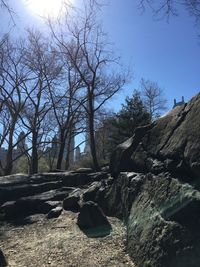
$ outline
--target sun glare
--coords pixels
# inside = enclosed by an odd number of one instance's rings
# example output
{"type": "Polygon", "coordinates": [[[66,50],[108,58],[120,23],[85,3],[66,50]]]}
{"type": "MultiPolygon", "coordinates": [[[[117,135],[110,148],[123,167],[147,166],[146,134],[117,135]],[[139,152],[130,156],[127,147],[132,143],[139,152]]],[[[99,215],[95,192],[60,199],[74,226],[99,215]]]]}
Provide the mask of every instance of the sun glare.
{"type": "Polygon", "coordinates": [[[61,0],[28,0],[27,3],[27,5],[33,13],[42,17],[56,17],[62,12],[63,4],[67,1],[61,0]]]}

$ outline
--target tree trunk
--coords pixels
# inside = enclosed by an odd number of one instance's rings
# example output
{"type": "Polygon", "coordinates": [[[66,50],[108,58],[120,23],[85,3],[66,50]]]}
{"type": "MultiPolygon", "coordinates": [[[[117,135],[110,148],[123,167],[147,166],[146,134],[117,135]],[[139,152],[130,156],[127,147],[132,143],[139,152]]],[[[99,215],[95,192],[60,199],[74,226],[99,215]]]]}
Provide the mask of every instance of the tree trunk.
{"type": "Polygon", "coordinates": [[[6,158],[6,164],[4,170],[4,175],[10,175],[12,173],[13,163],[13,141],[14,129],[15,124],[13,121],[13,128],[12,126],[9,134],[8,148],[6,158]]]}
{"type": "Polygon", "coordinates": [[[13,149],[9,147],[8,150],[6,158],[6,165],[4,169],[4,175],[10,175],[12,173],[13,163],[13,158],[12,160],[13,153],[13,149]]]}
{"type": "Polygon", "coordinates": [[[59,170],[62,169],[62,164],[64,152],[65,146],[65,138],[64,133],[65,132],[61,131],[60,136],[60,144],[58,156],[56,168],[59,170]]]}
{"type": "Polygon", "coordinates": [[[89,117],[89,126],[90,138],[90,142],[91,154],[93,162],[93,166],[95,170],[95,171],[99,171],[100,169],[97,157],[96,148],[95,138],[94,127],[94,117],[93,106],[92,101],[89,101],[90,114],[89,117]]]}
{"type": "Polygon", "coordinates": [[[69,137],[67,141],[68,141],[67,146],[67,151],[65,161],[65,170],[68,170],[70,166],[70,153],[72,148],[71,147],[71,133],[69,133],[69,137]]]}
{"type": "Polygon", "coordinates": [[[70,163],[69,152],[67,152],[65,160],[65,170],[68,170],[70,166],[70,163]]]}
{"type": "Polygon", "coordinates": [[[32,140],[32,152],[31,159],[30,174],[33,174],[38,173],[38,156],[37,141],[37,137],[38,137],[37,133],[33,133],[32,140]]]}

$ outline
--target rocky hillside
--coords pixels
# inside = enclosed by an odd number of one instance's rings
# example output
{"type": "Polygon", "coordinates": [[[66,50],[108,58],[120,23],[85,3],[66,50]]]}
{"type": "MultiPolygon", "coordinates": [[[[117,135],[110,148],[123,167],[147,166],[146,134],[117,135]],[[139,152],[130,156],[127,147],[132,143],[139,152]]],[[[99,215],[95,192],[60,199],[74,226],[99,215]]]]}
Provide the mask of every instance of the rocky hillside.
{"type": "Polygon", "coordinates": [[[200,266],[200,254],[198,253],[200,249],[200,194],[199,190],[200,178],[200,93],[187,104],[177,107],[151,125],[137,129],[132,137],[124,143],[118,146],[111,160],[111,172],[115,179],[112,189],[113,197],[113,202],[117,203],[116,213],[127,221],[128,226],[127,241],[128,251],[137,264],[142,267],[146,266],[157,267],[196,267],[200,266]],[[120,172],[130,171],[127,173],[120,172]]]}
{"type": "Polygon", "coordinates": [[[78,212],[77,224],[87,237],[105,236],[111,234],[112,228],[105,215],[117,217],[125,222],[127,226],[127,251],[138,267],[200,267],[200,261],[200,175],[200,93],[188,103],[175,108],[162,118],[149,125],[136,129],[132,137],[122,144],[118,146],[112,156],[110,166],[110,172],[91,173],[87,170],[77,172],[44,174],[32,176],[17,175],[12,177],[2,177],[0,183],[0,212],[1,220],[8,221],[14,221],[18,218],[25,218],[36,213],[46,213],[47,218],[58,217],[63,209],[78,212]]]}
{"type": "Polygon", "coordinates": [[[139,128],[135,132],[132,138],[131,138],[117,148],[117,150],[111,161],[111,171],[115,176],[121,171],[138,171],[144,173],[150,172],[156,174],[163,172],[167,172],[181,180],[191,182],[199,178],[200,170],[200,121],[199,117],[200,111],[200,93],[188,103],[177,107],[172,110],[165,116],[161,118],[151,125],[139,128]]]}

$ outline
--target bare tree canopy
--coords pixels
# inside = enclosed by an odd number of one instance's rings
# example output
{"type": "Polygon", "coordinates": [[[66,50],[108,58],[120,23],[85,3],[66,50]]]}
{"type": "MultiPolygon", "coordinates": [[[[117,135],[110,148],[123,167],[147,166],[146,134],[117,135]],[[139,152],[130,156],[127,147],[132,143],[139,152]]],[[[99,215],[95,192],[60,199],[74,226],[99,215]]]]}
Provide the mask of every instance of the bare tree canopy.
{"type": "Polygon", "coordinates": [[[13,23],[14,24],[15,24],[14,17],[13,18],[14,11],[11,6],[9,2],[9,0],[0,0],[0,8],[4,9],[8,12],[13,23]]]}
{"type": "Polygon", "coordinates": [[[0,0],[0,6],[3,8],[7,8],[5,9],[10,10],[10,7],[7,0],[0,0]]]}
{"type": "MultiPolygon", "coordinates": [[[[122,68],[119,58],[114,54],[112,45],[109,41],[98,19],[98,13],[102,7],[94,0],[84,1],[81,9],[76,8],[66,5],[66,13],[56,21],[49,21],[52,37],[51,39],[39,31],[28,29],[22,38],[13,38],[6,33],[0,40],[0,156],[0,174],[10,174],[16,166],[17,157],[25,159],[30,173],[36,173],[40,170],[39,166],[40,160],[48,156],[51,170],[54,166],[58,169],[64,168],[68,169],[71,158],[70,152],[74,150],[74,139],[76,135],[85,132],[87,141],[90,148],[88,155],[93,161],[93,166],[97,171],[99,167],[97,154],[96,133],[98,128],[97,121],[99,117],[105,110],[105,104],[118,92],[122,89],[127,79],[127,72],[122,68]]],[[[9,1],[0,1],[0,7],[10,10],[9,1]]]]}
{"type": "Polygon", "coordinates": [[[200,22],[200,0],[176,0],[178,1],[170,0],[139,0],[139,5],[138,3],[139,8],[143,11],[148,7],[152,10],[154,15],[158,18],[168,17],[167,18],[168,20],[170,16],[177,16],[179,13],[181,8],[185,8],[189,13],[189,14],[195,18],[196,22],[200,22]]]}
{"type": "Polygon", "coordinates": [[[157,83],[149,80],[145,80],[143,77],[140,82],[142,96],[144,104],[146,107],[151,117],[151,119],[154,119],[160,116],[162,112],[166,110],[167,107],[166,106],[167,101],[164,95],[164,93],[163,89],[159,87],[157,83]]]}
{"type": "Polygon", "coordinates": [[[107,37],[100,24],[97,19],[100,6],[93,0],[84,2],[83,10],[70,10],[70,12],[66,12],[66,16],[56,24],[49,21],[49,25],[52,33],[57,43],[59,49],[61,53],[70,64],[71,66],[78,75],[82,83],[82,87],[79,94],[79,98],[82,102],[82,106],[86,113],[87,119],[87,126],[89,134],[89,138],[90,148],[94,167],[97,171],[99,168],[96,152],[95,135],[95,119],[96,115],[106,102],[112,98],[123,86],[126,80],[126,76],[122,70],[118,71],[120,66],[118,58],[113,53],[111,44],[107,41],[107,37]]]}

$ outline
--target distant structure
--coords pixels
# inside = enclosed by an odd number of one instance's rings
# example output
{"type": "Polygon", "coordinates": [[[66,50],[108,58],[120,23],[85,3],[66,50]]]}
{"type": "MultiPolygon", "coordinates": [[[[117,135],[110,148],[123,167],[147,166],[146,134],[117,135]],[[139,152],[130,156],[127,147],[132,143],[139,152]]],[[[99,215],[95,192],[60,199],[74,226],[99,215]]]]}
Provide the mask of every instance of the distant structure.
{"type": "Polygon", "coordinates": [[[75,147],[75,139],[73,135],[69,137],[68,138],[67,136],[66,143],[63,156],[66,158],[67,154],[69,158],[69,165],[70,167],[73,166],[73,165],[75,161],[75,157],[74,153],[75,147]]]}
{"type": "Polygon", "coordinates": [[[173,108],[177,107],[175,106],[180,106],[184,104],[185,104],[184,98],[182,95],[182,100],[179,102],[176,101],[176,99],[174,99],[174,103],[173,108]]]}
{"type": "Polygon", "coordinates": [[[81,158],[81,153],[80,148],[78,145],[75,150],[75,162],[78,162],[81,158]]]}
{"type": "MultiPolygon", "coordinates": [[[[13,149],[13,153],[12,156],[14,160],[16,158],[23,155],[28,148],[27,144],[26,143],[26,134],[22,131],[19,135],[17,141],[17,147],[13,149]]],[[[8,149],[4,147],[0,147],[0,160],[3,162],[6,158],[8,151],[8,149]]]]}
{"type": "Polygon", "coordinates": [[[17,149],[20,153],[20,151],[23,152],[27,149],[26,140],[26,136],[23,130],[19,135],[17,142],[18,142],[17,147],[17,149]]]}
{"type": "Polygon", "coordinates": [[[52,140],[51,149],[52,154],[57,155],[58,153],[58,143],[59,141],[56,135],[55,135],[52,140]]]}
{"type": "Polygon", "coordinates": [[[90,143],[90,137],[88,132],[86,132],[86,134],[85,139],[86,139],[85,143],[84,154],[89,155],[91,154],[90,143]]]}

